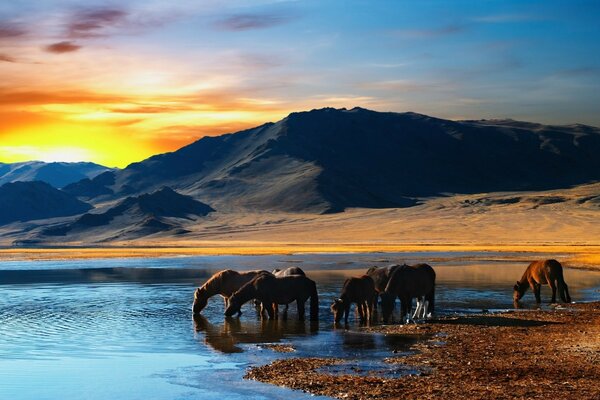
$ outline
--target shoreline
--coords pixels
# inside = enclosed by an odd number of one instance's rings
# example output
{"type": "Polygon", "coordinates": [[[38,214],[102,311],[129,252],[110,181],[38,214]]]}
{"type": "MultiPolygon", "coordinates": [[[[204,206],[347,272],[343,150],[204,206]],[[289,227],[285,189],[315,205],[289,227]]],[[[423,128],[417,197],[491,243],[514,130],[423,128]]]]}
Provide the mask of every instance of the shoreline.
{"type": "Polygon", "coordinates": [[[349,375],[330,375],[318,369],[348,361],[340,358],[288,358],[275,360],[267,365],[252,367],[248,370],[245,378],[320,395],[343,399],[389,399],[401,397],[409,399],[430,398],[444,398],[448,400],[468,398],[523,398],[546,399],[553,393],[560,393],[561,398],[595,399],[600,391],[600,331],[600,302],[571,304],[546,311],[508,312],[441,318],[417,325],[388,325],[365,328],[367,332],[389,335],[421,335],[426,338],[412,347],[413,353],[406,356],[391,355],[382,361],[395,365],[406,366],[419,372],[396,378],[349,375]]]}
{"type": "MultiPolygon", "coordinates": [[[[432,252],[449,253],[473,252],[484,253],[501,253],[499,257],[521,253],[526,254],[539,253],[540,257],[555,254],[561,256],[561,263],[570,268],[589,269],[600,269],[600,245],[592,244],[555,244],[551,243],[529,244],[503,244],[443,243],[298,243],[233,242],[217,245],[212,241],[189,246],[166,246],[162,247],[152,246],[72,247],[21,248],[17,247],[8,247],[0,248],[0,261],[39,261],[134,258],[186,257],[199,256],[256,256],[275,255],[381,253],[379,254],[432,252]]],[[[468,254],[464,259],[469,259],[468,254]]]]}

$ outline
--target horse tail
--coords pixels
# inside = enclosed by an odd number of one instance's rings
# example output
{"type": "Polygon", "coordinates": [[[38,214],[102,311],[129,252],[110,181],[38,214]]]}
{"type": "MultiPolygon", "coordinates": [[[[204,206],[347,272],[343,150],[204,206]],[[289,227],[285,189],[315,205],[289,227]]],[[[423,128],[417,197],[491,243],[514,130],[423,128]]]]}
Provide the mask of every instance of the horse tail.
{"type": "Polygon", "coordinates": [[[426,296],[426,301],[430,302],[429,303],[428,306],[428,310],[429,310],[433,316],[433,314],[435,310],[435,295],[436,275],[435,270],[434,270],[430,266],[431,270],[432,282],[432,287],[430,291],[426,296]]]}
{"type": "Polygon", "coordinates": [[[568,291],[568,287],[564,279],[562,264],[558,274],[557,280],[559,293],[563,300],[569,303],[571,302],[571,298],[568,291]]]}
{"type": "Polygon", "coordinates": [[[310,290],[311,291],[310,298],[310,320],[313,321],[318,321],[319,305],[318,298],[318,294],[315,281],[311,281],[310,290]]]}
{"type": "Polygon", "coordinates": [[[426,297],[426,301],[428,301],[428,311],[432,314],[434,313],[435,309],[435,281],[430,291],[425,297],[426,297]]]}

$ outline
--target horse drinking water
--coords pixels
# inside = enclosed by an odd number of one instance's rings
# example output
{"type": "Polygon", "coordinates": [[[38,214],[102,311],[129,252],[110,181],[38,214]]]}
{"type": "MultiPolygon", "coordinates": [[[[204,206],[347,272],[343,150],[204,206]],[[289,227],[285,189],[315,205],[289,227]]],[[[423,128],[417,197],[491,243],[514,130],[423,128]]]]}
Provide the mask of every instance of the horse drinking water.
{"type": "Polygon", "coordinates": [[[551,287],[552,291],[551,303],[556,303],[556,297],[557,289],[563,302],[570,303],[571,299],[568,291],[568,287],[564,280],[562,266],[557,260],[552,259],[548,260],[541,260],[532,262],[528,267],[522,277],[513,288],[513,299],[516,304],[522,298],[529,286],[534,293],[537,304],[541,303],[541,298],[540,294],[542,285],[547,284],[551,287]]]}
{"type": "Polygon", "coordinates": [[[350,310],[351,303],[356,303],[359,317],[361,322],[369,321],[371,323],[374,303],[377,296],[373,279],[366,275],[360,277],[352,277],[345,280],[340,297],[334,301],[330,308],[334,315],[334,322],[339,323],[343,317],[347,326],[350,310]]]}
{"type": "Polygon", "coordinates": [[[225,312],[225,316],[231,316],[238,312],[243,304],[252,299],[257,299],[261,302],[262,306],[267,312],[270,320],[277,317],[277,304],[288,304],[296,300],[299,321],[304,319],[306,301],[310,298],[310,319],[314,321],[318,320],[318,295],[315,282],[305,276],[299,275],[276,277],[270,273],[259,275],[251,281],[246,284],[237,291],[230,297],[228,306],[225,312]]]}
{"type": "Polygon", "coordinates": [[[260,274],[270,274],[268,271],[258,270],[243,272],[239,272],[232,270],[223,270],[215,274],[205,282],[205,284],[195,290],[194,294],[193,309],[193,314],[199,314],[206,306],[209,298],[215,295],[221,295],[224,299],[226,309],[228,305],[228,299],[237,290],[260,274]]]}

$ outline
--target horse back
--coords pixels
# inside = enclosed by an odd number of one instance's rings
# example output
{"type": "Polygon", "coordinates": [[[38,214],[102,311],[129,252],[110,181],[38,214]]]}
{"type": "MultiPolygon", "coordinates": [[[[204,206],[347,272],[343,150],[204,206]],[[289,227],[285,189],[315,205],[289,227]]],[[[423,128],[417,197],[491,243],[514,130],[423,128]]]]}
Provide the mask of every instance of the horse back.
{"type": "Polygon", "coordinates": [[[432,267],[427,264],[418,264],[414,266],[404,265],[393,272],[387,285],[385,291],[393,293],[399,296],[403,296],[416,297],[428,294],[432,291],[435,285],[435,281],[436,277],[435,272],[432,267]]]}
{"type": "Polygon", "coordinates": [[[537,283],[541,284],[545,284],[551,281],[557,280],[563,280],[563,269],[561,263],[554,259],[549,259],[547,260],[540,260],[532,262],[528,267],[527,271],[528,277],[533,278],[537,283]]]}

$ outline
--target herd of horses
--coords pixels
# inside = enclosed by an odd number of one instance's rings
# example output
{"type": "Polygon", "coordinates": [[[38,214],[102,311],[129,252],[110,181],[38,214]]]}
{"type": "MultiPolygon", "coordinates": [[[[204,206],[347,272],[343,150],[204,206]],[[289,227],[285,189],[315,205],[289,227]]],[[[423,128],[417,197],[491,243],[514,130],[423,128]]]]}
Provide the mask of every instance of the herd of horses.
{"type": "MultiPolygon", "coordinates": [[[[416,319],[428,318],[435,312],[435,296],[436,274],[433,268],[427,264],[408,265],[404,264],[384,267],[371,267],[361,277],[352,277],[345,280],[340,295],[330,306],[335,323],[348,322],[351,305],[356,304],[357,315],[361,322],[376,322],[378,318],[378,304],[381,304],[382,322],[387,323],[393,320],[393,312],[396,300],[400,299],[400,318],[402,323],[416,319]],[[416,299],[416,306],[413,312],[413,299],[416,299]]],[[[205,284],[195,290],[192,310],[194,314],[200,314],[212,296],[221,295],[225,300],[225,316],[241,315],[241,306],[253,299],[256,306],[260,308],[260,316],[272,319],[278,319],[278,305],[285,305],[284,315],[286,319],[289,304],[296,302],[298,319],[305,320],[305,303],[309,301],[310,321],[318,320],[319,307],[317,285],[298,267],[291,267],[285,270],[258,270],[239,272],[232,270],[220,271],[207,280],[205,284]]],[[[513,288],[513,299],[515,303],[519,302],[528,288],[532,289],[537,303],[541,303],[540,290],[542,285],[549,285],[552,290],[551,302],[555,304],[557,292],[563,302],[572,302],[564,279],[562,265],[554,259],[535,261],[530,264],[521,278],[513,288]]]]}

